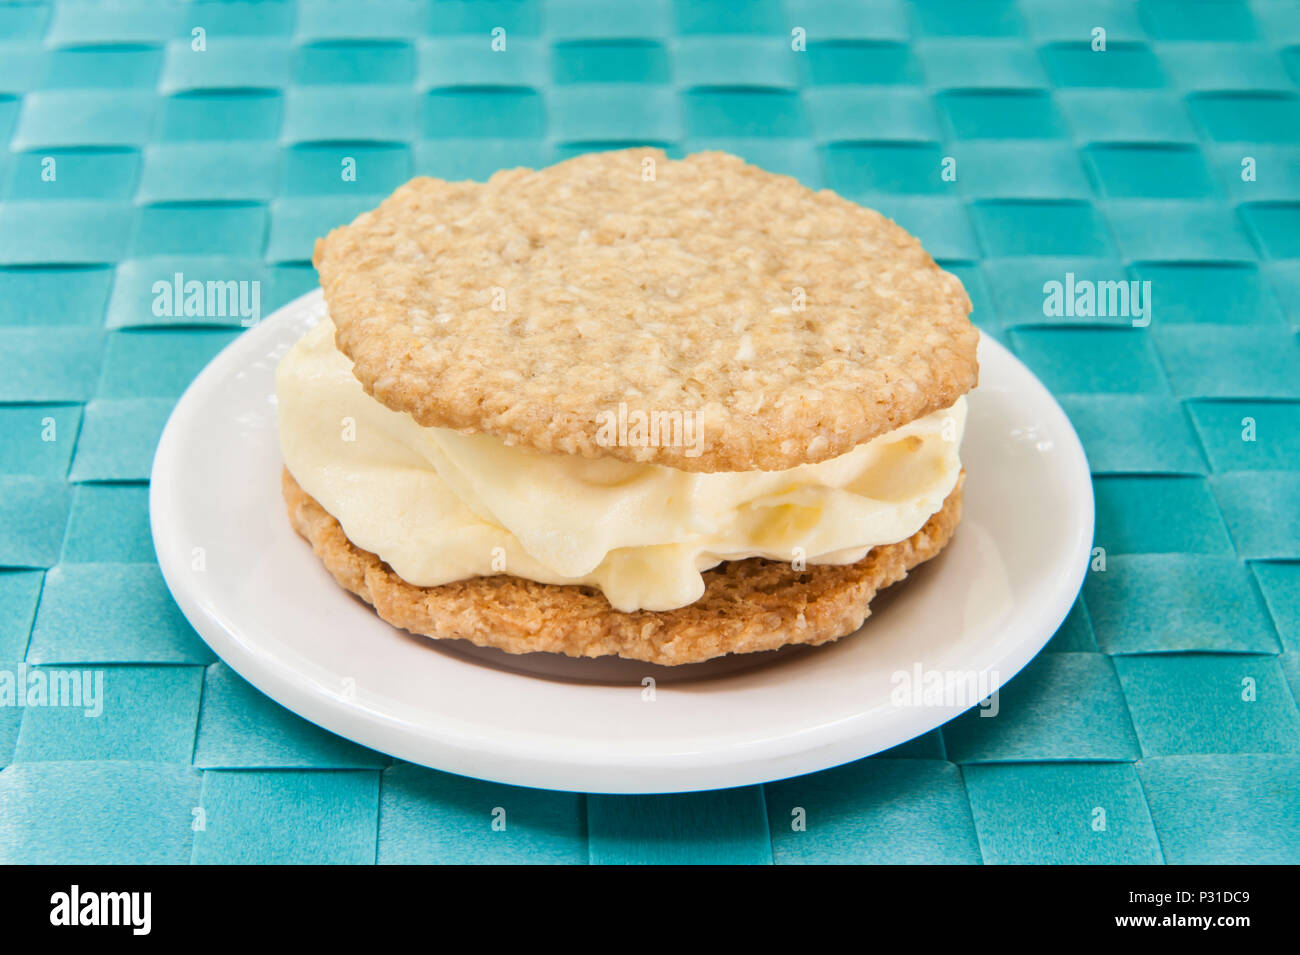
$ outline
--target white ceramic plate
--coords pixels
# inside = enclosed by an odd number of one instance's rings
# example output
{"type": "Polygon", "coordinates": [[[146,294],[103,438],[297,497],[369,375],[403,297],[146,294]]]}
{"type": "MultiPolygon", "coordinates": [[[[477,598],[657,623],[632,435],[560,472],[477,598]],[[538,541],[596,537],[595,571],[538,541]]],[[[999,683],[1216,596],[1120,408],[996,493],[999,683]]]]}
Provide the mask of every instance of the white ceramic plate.
{"type": "Polygon", "coordinates": [[[793,648],[673,669],[620,660],[578,660],[543,654],[513,656],[455,641],[435,642],[391,627],[337,585],[288,523],[281,497],[273,374],[278,360],[324,310],[319,290],[287,305],[230,344],[195,380],[174,410],[158,446],[152,473],[150,508],[154,542],[165,579],[188,620],[221,658],[266,694],[311,721],[367,746],[445,771],[525,786],[596,792],[670,792],[753,784],[827,768],[900,744],[949,720],[976,701],[957,698],[935,705],[897,705],[902,673],[979,674],[991,690],[1012,677],[1037,653],[1063,620],[1082,582],[1093,534],[1093,502],[1087,461],[1071,424],[1041,383],[1003,347],[985,336],[980,344],[981,385],[970,397],[963,458],[967,473],[964,518],[947,550],[877,599],[863,632],[822,648],[793,648]],[[196,548],[202,548],[202,570],[195,570],[196,548]]]}

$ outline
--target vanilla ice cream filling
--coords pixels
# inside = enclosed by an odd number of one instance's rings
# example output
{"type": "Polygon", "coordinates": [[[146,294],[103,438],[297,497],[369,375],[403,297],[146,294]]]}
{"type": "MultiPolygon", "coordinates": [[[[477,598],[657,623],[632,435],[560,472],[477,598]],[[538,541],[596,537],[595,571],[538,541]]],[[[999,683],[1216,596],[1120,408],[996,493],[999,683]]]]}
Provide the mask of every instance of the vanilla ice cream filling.
{"type": "Polygon", "coordinates": [[[495,436],[419,426],[408,414],[392,411],[365,393],[352,371],[352,362],[335,347],[333,323],[326,316],[285,355],[277,370],[279,431],[284,463],[299,485],[339,522],[350,541],[385,560],[402,579],[416,586],[434,586],[476,576],[508,574],[544,583],[593,585],[620,611],[675,609],[696,602],[705,592],[701,572],[728,560],[760,557],[794,564],[846,564],[862,559],[873,546],[903,541],[921,528],[954,488],[960,473],[959,448],[966,417],[965,399],[827,461],[776,472],[687,472],[657,465],[541,453],[509,445],[495,436]]]}

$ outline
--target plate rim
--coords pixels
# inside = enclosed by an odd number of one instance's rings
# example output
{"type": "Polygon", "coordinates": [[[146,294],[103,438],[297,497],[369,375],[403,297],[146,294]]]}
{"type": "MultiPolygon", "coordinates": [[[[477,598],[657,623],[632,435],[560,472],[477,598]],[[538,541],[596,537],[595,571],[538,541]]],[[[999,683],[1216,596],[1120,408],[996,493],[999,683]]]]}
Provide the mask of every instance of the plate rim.
{"type": "MultiPolygon", "coordinates": [[[[204,601],[198,577],[182,572],[190,560],[166,534],[168,514],[181,512],[180,491],[171,477],[187,427],[207,406],[204,400],[228,371],[243,368],[244,352],[263,353],[257,343],[277,336],[279,315],[312,306],[322,292],[318,287],[286,303],[223,347],[188,385],[169,416],[158,443],[150,471],[149,516],[155,552],[164,581],[185,617],[221,661],[275,702],[328,731],[385,754],[443,771],[506,784],[554,790],[600,793],[661,793],[695,791],[764,783],[826,769],[872,755],[935,729],[971,707],[964,704],[909,709],[895,721],[909,734],[884,746],[873,740],[867,712],[718,751],[623,754],[599,748],[599,763],[593,762],[594,753],[575,753],[572,740],[566,740],[563,752],[520,748],[526,733],[517,741],[494,729],[488,737],[461,730],[458,719],[414,725],[391,713],[382,713],[321,688],[274,653],[246,645],[204,601]],[[908,721],[906,712],[923,714],[908,721]]],[[[1017,642],[983,669],[996,675],[995,689],[1006,684],[1043,649],[1069,613],[1087,572],[1095,528],[1095,500],[1086,452],[1070,420],[1046,386],[1004,345],[981,331],[981,343],[1018,368],[1033,384],[1052,423],[1052,437],[1065,440],[1065,452],[1082,476],[1083,499],[1075,502],[1081,515],[1068,571],[1034,593],[1035,607],[1014,610],[1016,623],[1043,636],[1017,642]]],[[[521,674],[500,670],[505,678],[525,678],[521,674]]]]}

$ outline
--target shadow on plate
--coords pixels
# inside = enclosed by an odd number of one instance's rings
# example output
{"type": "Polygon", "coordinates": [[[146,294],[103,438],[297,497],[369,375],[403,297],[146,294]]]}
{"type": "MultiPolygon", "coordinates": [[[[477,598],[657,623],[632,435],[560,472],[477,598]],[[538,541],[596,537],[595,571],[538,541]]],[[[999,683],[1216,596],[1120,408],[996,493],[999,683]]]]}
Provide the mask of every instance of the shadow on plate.
{"type": "MultiPolygon", "coordinates": [[[[884,616],[906,587],[895,584],[878,594],[872,602],[870,616],[862,629],[839,640],[816,647],[797,645],[758,653],[734,654],[699,663],[671,667],[612,657],[578,658],[549,653],[511,654],[495,648],[480,647],[463,640],[435,640],[393,627],[401,638],[419,643],[431,651],[444,654],[474,665],[541,679],[578,684],[620,686],[638,686],[648,676],[661,685],[723,679],[832,652],[850,640],[869,638],[871,623],[884,616]]],[[[913,571],[903,585],[924,574],[946,555],[942,554],[913,571]]]]}

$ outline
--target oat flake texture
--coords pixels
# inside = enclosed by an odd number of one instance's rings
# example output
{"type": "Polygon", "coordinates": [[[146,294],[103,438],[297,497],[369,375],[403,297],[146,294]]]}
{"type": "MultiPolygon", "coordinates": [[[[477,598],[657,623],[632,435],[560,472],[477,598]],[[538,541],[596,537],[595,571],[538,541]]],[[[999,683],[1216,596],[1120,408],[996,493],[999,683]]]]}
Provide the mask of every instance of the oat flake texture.
{"type": "Polygon", "coordinates": [[[971,303],[958,279],[938,268],[916,239],[884,216],[824,190],[819,193],[721,152],[703,152],[675,162],[658,149],[641,148],[584,155],[539,171],[516,169],[499,172],[484,184],[413,178],[379,206],[317,242],[314,259],[341,347],[367,392],[392,409],[408,412],[421,424],[491,434],[538,451],[649,462],[692,471],[780,470],[828,459],[923,415],[947,407],[977,383],[976,332],[968,319],[971,303]],[[634,429],[613,438],[599,426],[616,415],[621,403],[629,414],[682,415],[699,426],[699,442],[646,444],[634,429]]]}

